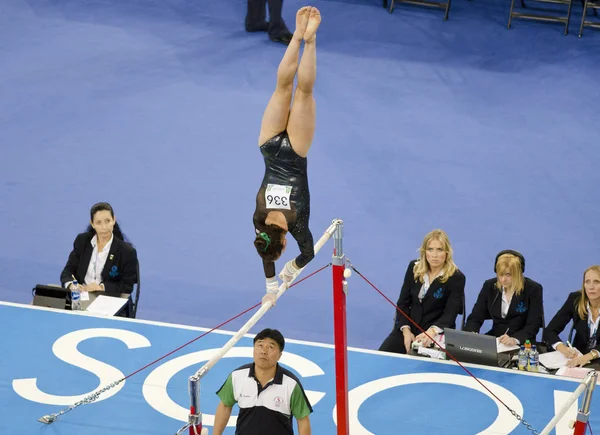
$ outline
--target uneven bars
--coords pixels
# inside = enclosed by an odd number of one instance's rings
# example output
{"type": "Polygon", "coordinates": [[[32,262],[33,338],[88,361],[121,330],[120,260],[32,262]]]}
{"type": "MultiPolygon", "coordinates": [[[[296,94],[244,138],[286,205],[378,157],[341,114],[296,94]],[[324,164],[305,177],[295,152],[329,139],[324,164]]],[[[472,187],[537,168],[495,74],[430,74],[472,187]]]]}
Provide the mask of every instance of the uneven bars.
{"type": "MultiPolygon", "coordinates": [[[[271,307],[272,303],[269,301],[263,305],[247,322],[221,349],[218,353],[214,355],[197,373],[190,377],[190,380],[197,380],[202,378],[228,351],[248,332],[250,328],[256,324],[271,307]]],[[[314,247],[315,256],[323,246],[332,236],[341,220],[335,219],[323,234],[314,247]]],[[[283,282],[279,287],[279,291],[277,295],[278,300],[284,292],[288,289],[289,285],[283,282]]],[[[293,279],[297,278],[304,269],[304,266],[293,279]]]]}
{"type": "Polygon", "coordinates": [[[550,433],[564,416],[574,402],[578,400],[579,396],[586,391],[591,380],[596,381],[596,377],[592,376],[590,372],[586,377],[579,385],[577,389],[570,396],[553,418],[540,433],[540,435],[549,435],[550,433]]]}

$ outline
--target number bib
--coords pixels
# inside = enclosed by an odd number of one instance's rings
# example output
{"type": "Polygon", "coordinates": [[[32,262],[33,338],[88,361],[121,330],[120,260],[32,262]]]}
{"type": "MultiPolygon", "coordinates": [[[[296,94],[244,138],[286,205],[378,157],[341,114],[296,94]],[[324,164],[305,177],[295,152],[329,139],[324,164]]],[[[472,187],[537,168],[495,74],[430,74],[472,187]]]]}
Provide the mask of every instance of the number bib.
{"type": "Polygon", "coordinates": [[[286,186],[274,184],[268,184],[265,190],[265,201],[267,209],[282,209],[291,210],[290,203],[290,197],[292,190],[292,186],[286,186]]]}

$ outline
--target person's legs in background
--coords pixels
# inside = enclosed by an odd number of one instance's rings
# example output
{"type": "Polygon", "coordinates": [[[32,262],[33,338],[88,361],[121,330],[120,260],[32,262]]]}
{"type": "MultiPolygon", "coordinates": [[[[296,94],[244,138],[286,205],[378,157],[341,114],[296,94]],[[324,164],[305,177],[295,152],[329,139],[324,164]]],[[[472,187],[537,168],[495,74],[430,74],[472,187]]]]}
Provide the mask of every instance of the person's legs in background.
{"type": "Polygon", "coordinates": [[[282,17],[282,12],[283,0],[268,0],[269,8],[269,22],[266,21],[266,8],[267,0],[248,0],[248,8],[245,23],[245,27],[246,31],[251,32],[264,31],[268,32],[270,41],[285,43],[287,46],[290,42],[293,35],[288,29],[282,17]]]}
{"type": "Polygon", "coordinates": [[[245,28],[247,32],[269,31],[269,24],[266,20],[266,4],[267,0],[248,0],[248,4],[247,13],[245,20],[245,28]]]}
{"type": "Polygon", "coordinates": [[[270,19],[268,31],[269,37],[271,41],[285,43],[287,46],[290,42],[293,35],[288,29],[282,17],[282,12],[283,0],[268,0],[269,8],[269,19],[270,19]]]}

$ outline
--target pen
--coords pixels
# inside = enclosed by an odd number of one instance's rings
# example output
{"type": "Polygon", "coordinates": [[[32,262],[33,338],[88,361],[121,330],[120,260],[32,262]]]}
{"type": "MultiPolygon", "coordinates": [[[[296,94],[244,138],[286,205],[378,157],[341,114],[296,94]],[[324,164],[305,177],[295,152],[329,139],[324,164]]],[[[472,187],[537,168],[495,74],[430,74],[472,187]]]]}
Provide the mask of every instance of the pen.
{"type": "Polygon", "coordinates": [[[510,327],[508,328],[507,329],[504,334],[505,335],[507,335],[509,331],[510,327]]]}
{"type": "MultiPolygon", "coordinates": [[[[569,340],[567,340],[567,343],[568,347],[574,351],[574,349],[569,340]]],[[[574,356],[572,353],[573,357],[576,355],[577,355],[575,352],[574,356]]]]}
{"type": "MultiPolygon", "coordinates": [[[[508,332],[510,328],[510,326],[505,332],[503,335],[507,335],[508,332]]],[[[497,337],[498,343],[502,344],[500,340],[500,339],[502,336],[501,337],[497,337]]]]}

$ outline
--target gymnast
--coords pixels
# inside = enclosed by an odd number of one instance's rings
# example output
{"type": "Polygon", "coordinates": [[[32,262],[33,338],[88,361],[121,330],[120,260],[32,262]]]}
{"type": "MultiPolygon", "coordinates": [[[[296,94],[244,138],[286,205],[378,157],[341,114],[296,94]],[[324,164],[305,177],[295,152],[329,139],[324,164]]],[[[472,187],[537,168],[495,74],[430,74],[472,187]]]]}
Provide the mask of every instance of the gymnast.
{"type": "Polygon", "coordinates": [[[256,207],[253,218],[256,235],[254,245],[263,262],[263,267],[266,279],[266,292],[262,302],[271,301],[274,306],[279,286],[275,271],[275,261],[279,259],[286,247],[286,236],[289,231],[299,245],[300,255],[286,263],[278,278],[289,284],[314,257],[314,246],[313,237],[309,228],[310,198],[307,171],[307,157],[314,136],[316,116],[316,106],[313,94],[313,89],[316,77],[316,33],[321,21],[320,13],[316,7],[303,7],[296,13],[296,28],[291,41],[278,68],[276,87],[264,112],[258,141],[265,164],[265,173],[256,198],[256,207]],[[299,80],[291,100],[296,72],[299,80]],[[304,40],[304,50],[299,64],[299,53],[304,40]]]}

